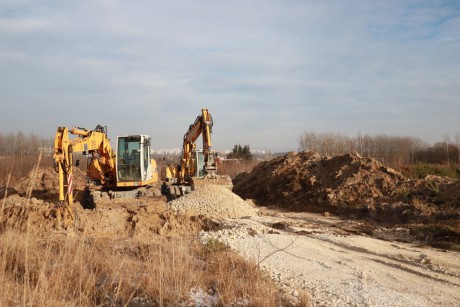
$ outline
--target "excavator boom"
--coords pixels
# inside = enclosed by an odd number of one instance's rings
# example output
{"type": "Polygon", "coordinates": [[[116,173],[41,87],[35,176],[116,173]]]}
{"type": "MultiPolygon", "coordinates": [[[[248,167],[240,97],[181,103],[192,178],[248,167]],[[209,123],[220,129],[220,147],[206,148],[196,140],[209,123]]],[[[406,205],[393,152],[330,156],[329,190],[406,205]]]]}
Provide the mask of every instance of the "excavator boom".
{"type": "Polygon", "coordinates": [[[213,124],[213,120],[211,115],[207,109],[202,109],[200,114],[186,132],[183,138],[183,150],[180,164],[177,168],[169,166],[166,170],[166,181],[162,187],[163,194],[170,200],[185,194],[203,185],[214,184],[225,186],[230,189],[232,188],[232,183],[229,176],[221,176],[217,175],[216,158],[216,154],[211,151],[212,144],[211,141],[211,136],[213,124]],[[201,134],[203,141],[203,150],[196,150],[196,141],[201,134]]]}
{"type": "Polygon", "coordinates": [[[201,134],[203,138],[203,151],[205,172],[209,172],[212,169],[209,164],[209,157],[211,150],[211,135],[213,123],[212,117],[207,109],[202,109],[201,114],[196,119],[194,123],[190,126],[183,139],[183,148],[179,178],[179,182],[183,183],[187,181],[187,177],[189,177],[196,172],[195,165],[195,161],[192,153],[196,150],[196,141],[201,134]]]}

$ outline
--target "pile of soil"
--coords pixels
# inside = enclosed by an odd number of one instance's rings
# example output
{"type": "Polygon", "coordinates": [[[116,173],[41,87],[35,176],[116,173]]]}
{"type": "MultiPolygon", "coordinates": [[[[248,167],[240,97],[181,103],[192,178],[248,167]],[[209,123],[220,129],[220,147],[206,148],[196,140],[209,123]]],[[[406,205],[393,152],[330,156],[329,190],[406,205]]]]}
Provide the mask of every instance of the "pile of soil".
{"type": "Polygon", "coordinates": [[[358,203],[370,203],[378,199],[383,200],[393,196],[397,191],[409,181],[402,174],[384,166],[375,159],[364,158],[357,154],[348,154],[332,157],[322,157],[317,153],[310,151],[291,153],[260,164],[250,173],[245,173],[236,177],[234,188],[234,192],[244,198],[252,198],[261,203],[275,203],[284,207],[295,205],[303,206],[308,205],[314,208],[347,206],[358,203]]]}
{"type": "MultiPolygon", "coordinates": [[[[115,238],[129,238],[133,237],[145,240],[159,235],[171,237],[189,235],[197,233],[201,230],[211,229],[217,225],[202,215],[192,216],[184,214],[179,215],[170,210],[165,209],[165,200],[127,200],[117,199],[105,203],[92,210],[84,209],[79,202],[74,203],[73,208],[76,217],[73,225],[69,226],[67,231],[78,234],[84,234],[90,237],[115,238]]],[[[28,231],[33,234],[46,236],[63,230],[56,217],[56,205],[34,197],[29,199],[16,194],[8,197],[0,205],[4,209],[0,213],[0,231],[4,229],[15,229],[21,231],[28,231]]]]}
{"type": "MultiPolygon", "coordinates": [[[[74,168],[73,184],[74,188],[74,199],[73,210],[76,217],[73,225],[68,230],[94,237],[117,238],[133,237],[147,239],[157,235],[170,236],[180,236],[193,234],[203,229],[215,227],[214,222],[202,215],[178,214],[172,210],[166,208],[166,200],[161,197],[148,197],[140,199],[116,199],[102,198],[97,200],[97,206],[88,207],[84,202],[88,193],[86,189],[86,178],[80,169],[74,168]]],[[[62,231],[62,225],[58,225],[57,212],[58,194],[59,190],[58,175],[51,167],[39,167],[17,182],[13,188],[8,190],[7,198],[3,200],[3,193],[0,205],[0,230],[10,228],[33,233],[39,235],[48,235],[56,231],[62,231]]]]}
{"type": "MultiPolygon", "coordinates": [[[[39,167],[33,170],[25,177],[19,180],[14,186],[13,191],[7,193],[9,194],[16,193],[22,196],[29,196],[47,200],[57,199],[59,191],[59,177],[53,168],[47,167],[39,167]],[[30,196],[26,194],[30,192],[30,196]]],[[[84,189],[86,181],[85,176],[81,170],[77,168],[74,168],[73,177],[73,183],[75,191],[84,189]]]]}
{"type": "MultiPolygon", "coordinates": [[[[439,210],[439,202],[451,191],[455,190],[456,181],[442,177],[431,177],[424,180],[411,180],[405,177],[400,173],[371,158],[365,158],[356,153],[340,155],[332,157],[322,157],[317,153],[310,151],[306,151],[298,153],[292,153],[261,163],[255,167],[251,173],[242,173],[235,179],[233,191],[244,199],[254,199],[258,205],[275,205],[292,210],[319,212],[327,212],[356,217],[368,217],[385,222],[424,222],[432,220],[439,210]]],[[[454,208],[453,213],[460,217],[458,207],[460,197],[450,194],[450,201],[447,206],[454,208]]]]}

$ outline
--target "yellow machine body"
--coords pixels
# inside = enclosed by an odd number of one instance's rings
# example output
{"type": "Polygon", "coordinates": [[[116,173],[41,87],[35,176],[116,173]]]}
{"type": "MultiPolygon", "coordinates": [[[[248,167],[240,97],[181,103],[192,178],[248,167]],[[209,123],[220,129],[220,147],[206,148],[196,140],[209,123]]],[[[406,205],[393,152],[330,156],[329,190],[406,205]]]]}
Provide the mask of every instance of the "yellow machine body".
{"type": "Polygon", "coordinates": [[[53,157],[56,170],[59,175],[59,199],[62,205],[59,217],[64,218],[65,225],[74,218],[72,210],[73,196],[73,153],[82,153],[88,156],[87,177],[106,189],[114,190],[119,189],[131,189],[153,185],[158,181],[158,174],[156,161],[150,158],[151,138],[147,135],[133,135],[117,137],[117,154],[113,150],[108,139],[106,128],[99,125],[93,130],[88,130],[81,128],[58,127],[54,143],[54,153],[53,157]],[[77,136],[70,139],[70,135],[77,136]]]}
{"type": "Polygon", "coordinates": [[[183,138],[183,149],[180,164],[177,166],[168,166],[166,169],[166,179],[167,183],[162,190],[170,200],[187,193],[201,186],[211,184],[215,184],[224,186],[230,189],[232,188],[232,182],[230,176],[217,175],[216,156],[215,152],[211,151],[211,137],[213,122],[212,117],[208,110],[204,108],[185,134],[183,138]],[[203,141],[203,146],[202,150],[196,150],[196,141],[201,134],[203,141]]]}

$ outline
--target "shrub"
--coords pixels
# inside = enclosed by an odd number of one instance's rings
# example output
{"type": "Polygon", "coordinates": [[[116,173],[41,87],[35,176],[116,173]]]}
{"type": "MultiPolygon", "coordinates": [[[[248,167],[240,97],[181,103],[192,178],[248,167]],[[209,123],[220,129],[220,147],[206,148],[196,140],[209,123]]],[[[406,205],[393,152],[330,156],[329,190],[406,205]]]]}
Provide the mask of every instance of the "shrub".
{"type": "Polygon", "coordinates": [[[429,175],[445,176],[456,179],[460,179],[460,170],[454,166],[450,166],[434,164],[419,163],[405,167],[403,171],[404,175],[411,178],[422,179],[429,175]]]}

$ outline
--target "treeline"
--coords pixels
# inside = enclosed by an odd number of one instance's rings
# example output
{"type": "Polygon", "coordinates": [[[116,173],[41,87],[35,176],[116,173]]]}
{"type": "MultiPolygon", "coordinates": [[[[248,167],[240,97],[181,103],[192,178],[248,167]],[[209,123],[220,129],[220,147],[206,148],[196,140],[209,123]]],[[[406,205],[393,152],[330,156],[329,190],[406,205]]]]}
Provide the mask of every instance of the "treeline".
{"type": "Polygon", "coordinates": [[[31,155],[36,154],[42,149],[47,149],[52,148],[53,144],[53,140],[49,138],[45,138],[41,136],[31,133],[27,135],[21,132],[16,133],[10,133],[6,134],[0,133],[0,156],[11,156],[13,155],[18,156],[31,155]]]}
{"type": "Polygon", "coordinates": [[[436,164],[442,164],[451,165],[460,164],[460,155],[459,146],[451,143],[445,142],[438,142],[431,146],[426,148],[422,150],[417,153],[417,157],[418,161],[427,163],[436,164]]]}
{"type": "Polygon", "coordinates": [[[252,154],[249,145],[246,145],[242,146],[239,144],[235,145],[234,146],[234,147],[231,153],[230,152],[227,156],[228,159],[234,159],[251,160],[252,158],[252,154]]]}
{"type": "Polygon", "coordinates": [[[302,150],[312,150],[324,155],[337,155],[352,152],[356,152],[366,157],[371,157],[377,159],[386,164],[392,166],[398,166],[407,164],[424,163],[447,164],[459,164],[459,146],[446,141],[437,143],[431,146],[417,137],[408,137],[381,135],[371,136],[367,134],[354,137],[350,137],[337,133],[325,133],[305,132],[299,139],[299,148],[302,150]]]}

